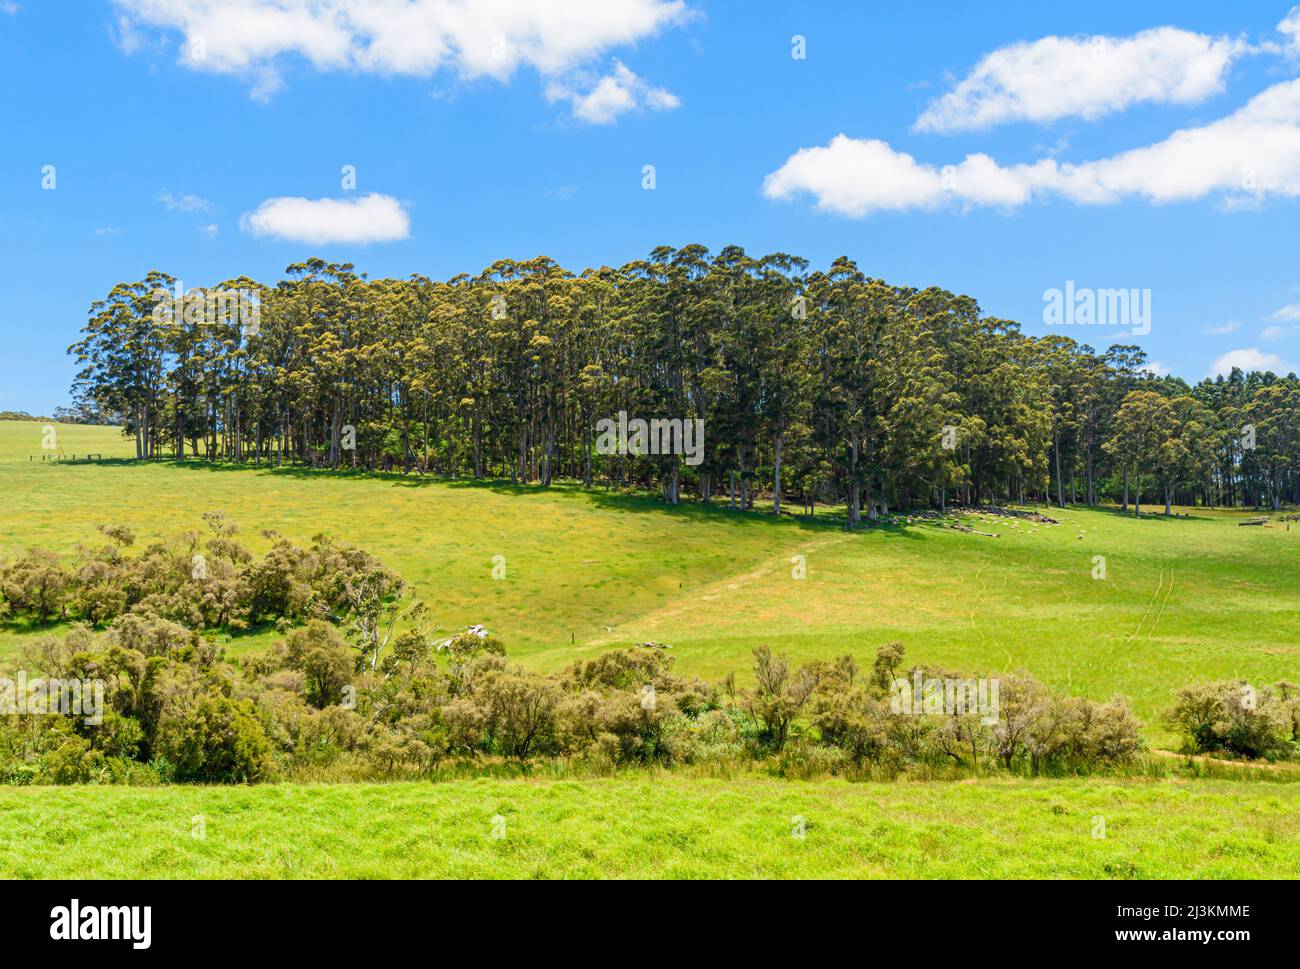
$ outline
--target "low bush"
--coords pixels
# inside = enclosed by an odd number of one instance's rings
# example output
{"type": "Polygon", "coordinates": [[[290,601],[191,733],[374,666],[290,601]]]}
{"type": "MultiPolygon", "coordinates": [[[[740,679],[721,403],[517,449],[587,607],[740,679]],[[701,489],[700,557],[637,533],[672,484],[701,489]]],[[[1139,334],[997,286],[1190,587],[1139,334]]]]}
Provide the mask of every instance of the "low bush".
{"type": "MultiPolygon", "coordinates": [[[[83,562],[87,590],[119,581],[129,606],[96,635],[88,621],[24,648],[22,663],[30,676],[98,682],[104,707],[93,717],[67,712],[52,716],[0,715],[0,783],[88,783],[255,782],[278,778],[347,779],[539,772],[605,774],[633,768],[683,768],[721,776],[755,767],[792,778],[941,778],[1002,771],[1025,775],[1149,770],[1138,721],[1122,697],[1101,701],[1055,695],[1029,675],[982,679],[907,663],[902,644],[882,645],[865,675],[851,656],[797,667],[765,648],[754,651],[751,688],[739,688],[733,674],[717,685],[674,675],[672,656],[656,644],[613,650],[545,676],[510,663],[503,644],[479,625],[444,639],[433,636],[419,603],[402,603],[400,581],[365,553],[319,538],[307,553],[280,539],[260,563],[234,545],[232,523],[209,515],[208,574],[221,587],[191,609],[167,605],[189,589],[176,555],[157,546],[133,561],[122,552],[134,538],[122,529],[106,530],[113,543],[94,562],[116,562],[117,579],[83,562]],[[214,616],[283,620],[282,635],[267,651],[235,665],[203,634],[214,616]]],[[[1252,691],[1242,682],[1184,688],[1168,718],[1193,751],[1276,758],[1295,754],[1300,733],[1300,689],[1288,684],[1252,691]]],[[[30,576],[56,568],[45,556],[26,556],[0,580],[28,590],[10,602],[48,611],[64,608],[33,585],[30,576]]]]}
{"type": "Polygon", "coordinates": [[[1242,679],[1190,686],[1177,690],[1175,706],[1166,713],[1166,722],[1184,738],[1184,748],[1188,753],[1228,754],[1251,758],[1281,759],[1300,753],[1300,699],[1291,683],[1278,684],[1277,690],[1266,686],[1257,689],[1242,679]]]}

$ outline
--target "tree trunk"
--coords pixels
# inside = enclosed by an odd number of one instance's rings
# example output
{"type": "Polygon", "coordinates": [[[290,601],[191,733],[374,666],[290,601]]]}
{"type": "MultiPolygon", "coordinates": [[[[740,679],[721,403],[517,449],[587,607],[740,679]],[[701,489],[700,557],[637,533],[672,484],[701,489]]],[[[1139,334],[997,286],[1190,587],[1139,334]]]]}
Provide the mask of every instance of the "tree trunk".
{"type": "Polygon", "coordinates": [[[848,513],[848,523],[850,527],[856,527],[861,521],[861,485],[858,478],[858,469],[859,447],[858,441],[855,437],[850,446],[851,459],[849,480],[848,513]]]}
{"type": "Polygon", "coordinates": [[[340,398],[336,394],[333,401],[331,418],[329,464],[331,469],[337,469],[339,460],[342,409],[340,398]]]}
{"type": "Polygon", "coordinates": [[[1065,508],[1061,463],[1059,434],[1054,436],[1055,467],[1056,473],[1058,507],[1065,508]]]}
{"type": "Polygon", "coordinates": [[[781,488],[781,471],[783,447],[783,437],[779,432],[774,441],[774,481],[773,514],[780,517],[782,493],[781,488]]]}
{"type": "Polygon", "coordinates": [[[1086,498],[1087,502],[1090,507],[1096,505],[1096,497],[1094,481],[1093,460],[1091,442],[1087,448],[1086,457],[1086,498]]]}
{"type": "Polygon", "coordinates": [[[482,429],[481,416],[476,407],[473,417],[474,457],[474,477],[482,480],[484,473],[482,447],[482,429]]]}

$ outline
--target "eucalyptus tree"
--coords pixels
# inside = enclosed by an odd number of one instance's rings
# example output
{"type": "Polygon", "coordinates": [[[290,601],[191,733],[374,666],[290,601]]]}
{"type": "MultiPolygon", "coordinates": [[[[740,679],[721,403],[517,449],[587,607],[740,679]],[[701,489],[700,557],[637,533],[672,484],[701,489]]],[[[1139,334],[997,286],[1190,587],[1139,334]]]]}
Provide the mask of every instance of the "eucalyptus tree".
{"type": "Polygon", "coordinates": [[[127,430],[134,433],[137,459],[157,457],[168,363],[170,330],[183,308],[172,294],[176,278],[153,270],[141,282],[116,284],[105,299],[92,303],[83,338],[68,349],[81,367],[73,385],[74,397],[92,403],[98,408],[127,415],[127,430]]]}
{"type": "Polygon", "coordinates": [[[731,508],[751,509],[763,495],[778,515],[797,490],[809,515],[819,502],[843,503],[849,528],[903,507],[987,501],[1075,501],[1080,478],[1085,502],[1142,494],[1154,480],[1166,502],[1281,504],[1300,499],[1300,385],[1295,376],[1237,372],[1195,385],[1150,374],[1142,349],[1122,344],[1100,352],[1062,337],[1030,338],[1014,322],[986,316],[970,296],[890,285],[863,272],[846,256],[811,274],[806,261],[782,251],[757,258],[732,245],[715,254],[693,245],[655,248],[642,260],[573,274],[548,257],[497,261],[476,275],[370,280],[349,264],[314,258],[291,265],[273,286],[241,276],[183,294],[165,272],[118,285],[92,305],[81,339],[70,348],[79,365],[73,393],[82,412],[122,414],[139,458],[182,457],[475,475],[548,485],[561,478],[658,490],[666,502],[714,501],[725,488],[731,508]],[[647,454],[598,452],[596,425],[623,412],[669,429],[647,454]],[[707,445],[686,461],[672,424],[704,420],[707,445]],[[254,322],[220,308],[232,292],[256,305],[254,322]]]}
{"type": "Polygon", "coordinates": [[[1252,423],[1254,442],[1260,453],[1260,464],[1265,477],[1265,493],[1269,506],[1276,510],[1286,501],[1300,501],[1300,483],[1296,480],[1300,469],[1300,385],[1292,381],[1287,383],[1276,383],[1259,389],[1245,409],[1245,415],[1252,423]]]}
{"type": "Polygon", "coordinates": [[[1125,472],[1125,480],[1134,486],[1133,501],[1135,517],[1140,516],[1144,476],[1161,472],[1164,467],[1174,465],[1179,458],[1174,440],[1174,411],[1168,399],[1153,390],[1133,390],[1125,397],[1115,416],[1113,432],[1105,447],[1125,472]]]}

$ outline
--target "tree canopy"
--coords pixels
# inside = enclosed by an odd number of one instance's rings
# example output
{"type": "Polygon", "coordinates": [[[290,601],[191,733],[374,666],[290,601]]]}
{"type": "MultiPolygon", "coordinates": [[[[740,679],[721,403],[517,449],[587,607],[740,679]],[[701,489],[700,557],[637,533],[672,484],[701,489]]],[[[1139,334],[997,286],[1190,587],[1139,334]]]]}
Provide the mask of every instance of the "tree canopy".
{"type": "Polygon", "coordinates": [[[655,248],[645,260],[573,274],[546,257],[499,261],[475,276],[370,280],[352,266],[315,258],[287,267],[286,278],[269,285],[242,277],[176,298],[174,277],[155,271],[92,304],[83,338],[70,349],[81,365],[73,395],[82,412],[120,415],[142,458],[191,458],[498,477],[547,485],[559,478],[658,489],[666,501],[725,496],[734,507],[843,502],[851,524],[902,507],[1031,500],[1099,502],[1157,494],[1166,503],[1279,505],[1300,500],[1300,383],[1295,376],[1234,372],[1196,385],[1151,373],[1138,346],[1116,345],[1102,351],[1064,336],[1027,337],[1015,322],[984,315],[970,296],[889,285],[841,257],[824,271],[783,252],[755,258],[733,245],[714,255],[700,245],[655,248]],[[705,422],[704,460],[687,464],[680,454],[606,454],[596,447],[596,424],[623,411],[633,418],[705,422]]]}

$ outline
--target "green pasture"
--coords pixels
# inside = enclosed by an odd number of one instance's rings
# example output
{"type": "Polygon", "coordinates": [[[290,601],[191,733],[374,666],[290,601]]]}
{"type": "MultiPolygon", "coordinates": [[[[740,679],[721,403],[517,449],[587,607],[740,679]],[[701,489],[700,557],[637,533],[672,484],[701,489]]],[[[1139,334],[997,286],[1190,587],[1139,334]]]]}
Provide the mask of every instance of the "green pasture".
{"type": "MultiPolygon", "coordinates": [[[[865,666],[881,643],[901,640],[912,659],[985,675],[1027,670],[1056,689],[1093,697],[1128,695],[1156,743],[1173,741],[1154,720],[1180,684],[1238,676],[1259,683],[1300,679],[1300,526],[1240,527],[1246,513],[1179,509],[1190,517],[1125,517],[1116,510],[1042,509],[1062,522],[1056,526],[983,516],[966,519],[980,534],[958,531],[939,521],[914,520],[846,533],[834,508],[812,520],[687,503],[673,509],[651,498],[562,485],[549,488],[405,476],[165,462],[43,463],[25,460],[40,449],[40,424],[0,423],[0,556],[37,544],[71,556],[79,543],[98,543],[97,524],[126,523],[145,541],[201,526],[202,512],[221,508],[242,525],[241,539],[257,550],[266,546],[265,528],[303,542],[322,531],[370,550],[411,582],[445,630],[483,622],[527,665],[550,670],[603,649],[653,639],[672,644],[678,672],[712,678],[747,669],[752,648],[765,644],[800,661],[851,652],[865,666]],[[505,579],[492,578],[495,555],[505,557],[505,579]]],[[[68,448],[122,454],[134,446],[114,429],[57,426],[68,448]]],[[[0,627],[0,659],[13,656],[21,641],[43,630],[0,627]]],[[[262,632],[231,641],[232,656],[266,645],[271,634],[262,632]]]]}

